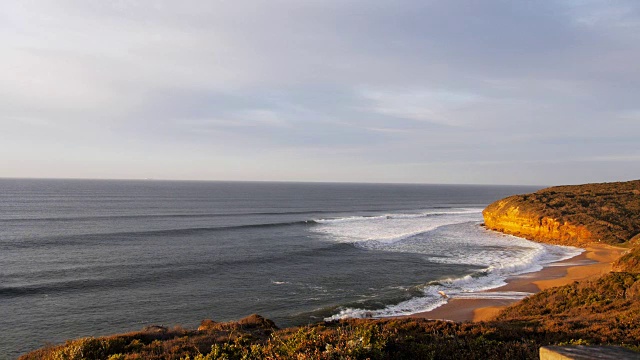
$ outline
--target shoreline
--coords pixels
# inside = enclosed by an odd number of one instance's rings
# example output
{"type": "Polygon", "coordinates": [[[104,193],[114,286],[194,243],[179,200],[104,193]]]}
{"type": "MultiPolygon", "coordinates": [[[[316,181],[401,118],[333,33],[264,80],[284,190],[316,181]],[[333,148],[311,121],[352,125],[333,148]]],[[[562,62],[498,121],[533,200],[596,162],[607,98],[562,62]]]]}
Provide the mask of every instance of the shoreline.
{"type": "Polygon", "coordinates": [[[586,246],[583,253],[572,258],[549,264],[539,271],[515,276],[506,280],[506,285],[477,293],[480,298],[452,298],[445,304],[432,310],[402,317],[423,318],[438,320],[444,320],[461,322],[466,321],[483,321],[492,320],[502,309],[522,299],[491,298],[492,294],[498,297],[498,293],[515,292],[536,293],[549,288],[568,284],[578,281],[596,277],[610,272],[612,268],[612,263],[622,255],[627,249],[599,243],[591,243],[586,246]]]}

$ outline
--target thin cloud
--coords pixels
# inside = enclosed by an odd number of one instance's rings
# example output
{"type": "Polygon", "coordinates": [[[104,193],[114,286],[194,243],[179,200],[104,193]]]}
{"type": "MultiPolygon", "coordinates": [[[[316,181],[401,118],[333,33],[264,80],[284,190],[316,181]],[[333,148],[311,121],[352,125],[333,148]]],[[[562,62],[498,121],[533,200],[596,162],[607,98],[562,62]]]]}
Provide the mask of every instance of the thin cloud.
{"type": "Polygon", "coordinates": [[[531,182],[532,177],[544,183],[579,181],[584,174],[597,173],[605,181],[625,176],[640,164],[631,140],[640,136],[638,117],[640,97],[640,4],[635,1],[555,1],[533,2],[473,1],[341,1],[305,2],[290,0],[149,2],[59,1],[7,2],[0,19],[0,152],[13,155],[2,160],[0,176],[82,176],[175,178],[179,177],[293,180],[358,180],[448,182],[531,182]],[[325,168],[321,172],[308,164],[310,156],[325,168]]]}

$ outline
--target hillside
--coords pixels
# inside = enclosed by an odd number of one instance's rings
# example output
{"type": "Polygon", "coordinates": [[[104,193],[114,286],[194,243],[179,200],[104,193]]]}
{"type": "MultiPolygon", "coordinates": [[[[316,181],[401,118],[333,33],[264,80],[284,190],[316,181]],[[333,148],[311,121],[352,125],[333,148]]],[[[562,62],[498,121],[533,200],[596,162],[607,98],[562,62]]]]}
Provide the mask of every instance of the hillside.
{"type": "Polygon", "coordinates": [[[552,187],[531,194],[515,195],[495,202],[487,207],[483,212],[486,228],[538,241],[558,244],[579,246],[591,242],[602,242],[612,244],[624,243],[640,233],[640,179],[636,181],[552,187]]]}

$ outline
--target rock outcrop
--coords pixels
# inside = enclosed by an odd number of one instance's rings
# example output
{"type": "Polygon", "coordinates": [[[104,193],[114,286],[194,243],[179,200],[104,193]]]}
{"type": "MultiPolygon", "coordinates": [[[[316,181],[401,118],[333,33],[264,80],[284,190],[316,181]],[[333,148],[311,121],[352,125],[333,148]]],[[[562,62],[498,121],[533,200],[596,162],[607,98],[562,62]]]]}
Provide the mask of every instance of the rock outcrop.
{"type": "Polygon", "coordinates": [[[636,181],[552,187],[530,194],[509,196],[490,205],[483,211],[486,228],[542,242],[566,245],[580,246],[590,242],[602,242],[612,244],[625,243],[640,232],[640,179],[636,181]]]}

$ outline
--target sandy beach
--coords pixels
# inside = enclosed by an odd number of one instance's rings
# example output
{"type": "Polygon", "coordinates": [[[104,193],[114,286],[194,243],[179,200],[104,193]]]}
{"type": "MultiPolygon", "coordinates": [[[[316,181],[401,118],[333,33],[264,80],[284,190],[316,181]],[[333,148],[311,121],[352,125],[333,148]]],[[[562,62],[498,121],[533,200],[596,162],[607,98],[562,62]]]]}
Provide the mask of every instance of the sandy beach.
{"type": "Polygon", "coordinates": [[[506,285],[480,293],[479,297],[488,297],[486,298],[478,298],[450,299],[448,303],[431,311],[410,315],[412,317],[458,321],[483,321],[492,319],[502,309],[520,300],[509,299],[491,298],[494,294],[498,298],[501,292],[518,292],[535,293],[548,288],[567,284],[577,281],[600,276],[611,271],[612,263],[624,253],[626,249],[603,244],[593,243],[586,247],[583,253],[573,258],[547,265],[541,271],[524,274],[508,279],[506,285]]]}

